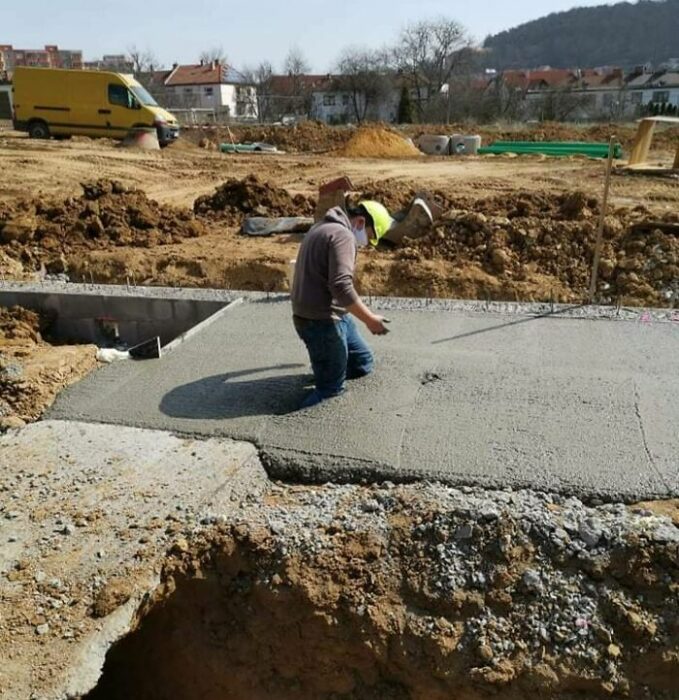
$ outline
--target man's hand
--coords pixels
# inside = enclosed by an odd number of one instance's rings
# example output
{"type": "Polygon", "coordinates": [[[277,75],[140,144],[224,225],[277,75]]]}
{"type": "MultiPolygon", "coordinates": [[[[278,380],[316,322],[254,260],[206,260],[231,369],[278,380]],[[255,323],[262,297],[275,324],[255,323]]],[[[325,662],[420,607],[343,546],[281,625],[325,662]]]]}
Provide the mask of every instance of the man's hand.
{"type": "Polygon", "coordinates": [[[389,322],[383,317],[376,315],[371,315],[371,318],[366,319],[365,324],[372,334],[377,335],[383,335],[388,333],[389,331],[385,324],[389,322]]]}
{"type": "Polygon", "coordinates": [[[389,332],[385,325],[389,321],[383,317],[375,314],[359,299],[352,305],[346,307],[349,312],[365,324],[372,334],[377,335],[383,335],[389,332]]]}

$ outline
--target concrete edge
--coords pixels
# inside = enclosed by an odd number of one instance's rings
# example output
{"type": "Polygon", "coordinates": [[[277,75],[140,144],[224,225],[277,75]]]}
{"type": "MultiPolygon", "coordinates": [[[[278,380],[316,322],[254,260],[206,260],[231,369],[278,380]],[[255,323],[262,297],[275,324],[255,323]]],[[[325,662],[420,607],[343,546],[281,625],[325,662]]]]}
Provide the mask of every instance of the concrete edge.
{"type": "Polygon", "coordinates": [[[107,656],[113,645],[131,633],[135,627],[135,619],[139,616],[139,611],[145,602],[161,584],[160,578],[157,574],[154,580],[148,580],[143,590],[139,591],[125,603],[104,619],[101,629],[92,634],[88,635],[73,656],[73,662],[70,666],[61,699],[72,700],[83,697],[95,688],[101,677],[107,656]]]}
{"type": "Polygon", "coordinates": [[[199,323],[193,326],[183,333],[178,336],[161,348],[161,358],[163,353],[167,353],[171,352],[188,340],[205,329],[224,315],[231,309],[243,303],[243,298],[239,298],[234,300],[227,305],[199,323]]]}
{"type": "Polygon", "coordinates": [[[210,288],[188,287],[173,287],[93,284],[47,280],[28,282],[23,282],[0,279],[0,292],[30,292],[48,294],[118,297],[127,298],[140,298],[165,300],[212,301],[228,303],[242,296],[237,290],[210,288]]]}
{"type": "Polygon", "coordinates": [[[635,503],[641,500],[663,500],[679,497],[679,490],[646,490],[641,497],[635,497],[620,491],[604,489],[591,489],[584,485],[580,488],[574,484],[537,482],[515,477],[513,486],[509,488],[498,478],[483,476],[467,477],[453,472],[443,473],[437,470],[412,470],[401,466],[397,472],[393,465],[352,458],[341,455],[324,455],[313,453],[301,453],[285,448],[270,447],[264,448],[256,444],[260,460],[270,479],[292,484],[305,484],[318,485],[330,482],[340,484],[370,484],[390,482],[395,484],[428,483],[438,483],[452,488],[473,487],[499,491],[527,491],[558,494],[567,497],[576,497],[585,504],[596,505],[607,502],[635,503]]]}
{"type": "MultiPolygon", "coordinates": [[[[679,310],[666,307],[632,307],[578,304],[562,304],[546,302],[510,302],[418,297],[392,297],[372,296],[368,293],[362,297],[376,309],[387,310],[391,309],[421,311],[454,311],[468,313],[529,315],[544,316],[557,315],[561,318],[598,319],[637,321],[647,319],[651,321],[674,322],[679,328],[679,310]]],[[[169,299],[203,301],[219,301],[230,303],[238,299],[252,303],[289,301],[289,293],[280,293],[210,288],[194,288],[84,284],[58,281],[16,282],[2,280],[0,284],[0,291],[29,291],[58,294],[75,294],[101,296],[141,297],[155,299],[169,299]]]]}
{"type": "MultiPolygon", "coordinates": [[[[679,481],[675,489],[663,484],[663,490],[646,489],[641,496],[632,496],[619,490],[593,489],[585,485],[540,482],[514,477],[514,484],[509,488],[498,478],[483,476],[462,476],[458,473],[427,469],[414,470],[402,466],[396,469],[395,465],[336,454],[321,454],[313,452],[304,452],[276,446],[262,446],[257,439],[239,434],[224,436],[196,431],[164,430],[175,437],[199,440],[221,439],[252,444],[268,479],[296,485],[319,485],[329,483],[361,485],[387,483],[401,484],[420,483],[438,483],[454,488],[473,487],[501,491],[527,491],[558,494],[567,497],[575,497],[589,505],[611,502],[634,503],[641,501],[679,498],[679,481]]],[[[90,424],[112,425],[149,430],[147,426],[115,422],[90,421],[85,417],[78,417],[77,421],[90,424]]],[[[46,419],[55,421],[70,422],[57,415],[46,419]]]]}

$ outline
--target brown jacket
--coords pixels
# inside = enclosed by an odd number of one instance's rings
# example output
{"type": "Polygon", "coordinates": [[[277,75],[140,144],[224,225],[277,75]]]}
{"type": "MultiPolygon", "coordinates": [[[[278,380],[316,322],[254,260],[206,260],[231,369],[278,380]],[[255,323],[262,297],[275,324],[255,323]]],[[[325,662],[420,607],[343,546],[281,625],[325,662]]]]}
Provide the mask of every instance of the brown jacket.
{"type": "Polygon", "coordinates": [[[351,223],[345,211],[339,206],[328,211],[324,219],[312,227],[305,237],[300,247],[296,263],[291,297],[294,316],[312,320],[335,319],[346,313],[346,307],[358,301],[359,297],[354,287],[353,280],[356,255],[356,240],[351,228],[351,223]]]}

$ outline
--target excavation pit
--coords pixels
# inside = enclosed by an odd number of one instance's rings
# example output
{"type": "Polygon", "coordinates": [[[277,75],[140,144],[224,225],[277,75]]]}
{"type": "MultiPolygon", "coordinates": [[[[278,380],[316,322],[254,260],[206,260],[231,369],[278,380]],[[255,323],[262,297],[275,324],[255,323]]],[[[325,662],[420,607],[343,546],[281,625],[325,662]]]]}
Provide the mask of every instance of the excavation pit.
{"type": "Polygon", "coordinates": [[[49,330],[51,339],[59,343],[92,343],[102,347],[121,345],[129,347],[158,336],[162,347],[172,347],[191,335],[199,328],[217,318],[220,312],[236,299],[235,295],[219,290],[202,290],[62,283],[33,284],[5,283],[0,286],[0,306],[21,306],[49,316],[51,320],[49,330]]]}
{"type": "Polygon", "coordinates": [[[677,566],[674,526],[651,515],[636,516],[624,508],[594,509],[541,494],[449,490],[439,485],[394,487],[274,487],[262,503],[253,503],[232,523],[203,530],[198,537],[174,546],[161,574],[162,583],[141,605],[133,631],[110,648],[98,683],[85,700],[243,700],[418,699],[513,700],[628,697],[649,700],[668,700],[676,690],[676,607],[664,597],[677,566]],[[562,522],[569,530],[565,540],[553,535],[553,525],[562,522]],[[598,527],[601,533],[596,541],[589,535],[598,527]]]}

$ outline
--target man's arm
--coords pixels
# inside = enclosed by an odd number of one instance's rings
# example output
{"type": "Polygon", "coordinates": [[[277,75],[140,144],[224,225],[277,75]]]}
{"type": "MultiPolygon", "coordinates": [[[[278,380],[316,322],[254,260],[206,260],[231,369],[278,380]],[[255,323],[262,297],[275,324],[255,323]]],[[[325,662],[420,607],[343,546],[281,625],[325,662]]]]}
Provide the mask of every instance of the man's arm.
{"type": "Polygon", "coordinates": [[[375,314],[363,303],[354,287],[353,278],[355,263],[355,242],[348,236],[342,236],[333,241],[330,249],[329,272],[329,287],[333,296],[341,306],[365,324],[372,333],[378,335],[385,334],[389,331],[384,327],[383,318],[375,314]]]}

